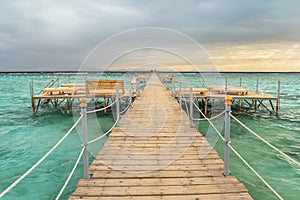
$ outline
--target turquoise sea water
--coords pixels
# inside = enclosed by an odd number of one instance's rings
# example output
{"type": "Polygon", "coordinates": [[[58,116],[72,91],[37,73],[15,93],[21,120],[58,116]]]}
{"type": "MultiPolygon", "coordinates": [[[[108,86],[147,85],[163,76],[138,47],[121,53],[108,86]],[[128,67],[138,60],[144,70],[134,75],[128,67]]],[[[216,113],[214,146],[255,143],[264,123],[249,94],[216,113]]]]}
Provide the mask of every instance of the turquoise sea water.
{"type": "MultiPolygon", "coordinates": [[[[4,190],[44,155],[68,130],[77,118],[79,114],[62,114],[59,110],[48,108],[34,116],[31,110],[29,84],[31,80],[31,75],[20,74],[22,75],[0,75],[1,86],[0,101],[0,159],[1,163],[0,180],[0,191],[4,190]]],[[[243,86],[255,91],[256,80],[259,76],[259,91],[273,95],[277,88],[277,78],[281,79],[281,102],[279,118],[262,111],[256,113],[235,115],[239,119],[274,145],[299,162],[300,156],[300,74],[274,74],[222,74],[222,77],[229,76],[228,85],[239,85],[239,76],[243,75],[243,86]]],[[[285,160],[274,151],[258,140],[236,123],[232,121],[231,132],[232,145],[285,199],[298,199],[300,188],[300,169],[285,160]]],[[[75,162],[81,149],[80,130],[80,125],[40,166],[6,195],[3,199],[54,199],[63,185],[75,162]]],[[[231,152],[230,163],[230,170],[249,190],[251,195],[256,199],[276,199],[273,195],[253,173],[231,152]]],[[[115,121],[110,113],[106,114],[101,113],[95,117],[89,117],[89,134],[91,138],[96,137],[110,128],[115,121]],[[103,130],[99,131],[99,125],[103,130]]],[[[83,175],[81,162],[64,193],[61,199],[67,199],[73,192],[78,181],[83,175]]],[[[35,91],[39,91],[51,78],[50,74],[41,76],[35,76],[35,91]]],[[[201,86],[199,75],[193,74],[187,74],[183,76],[194,86],[201,86]]],[[[200,121],[198,128],[205,135],[209,127],[207,122],[200,121]]],[[[223,155],[223,144],[220,139],[215,146],[221,157],[223,155]]],[[[105,78],[130,80],[131,76],[114,75],[105,78]]],[[[96,151],[102,147],[105,138],[92,147],[96,151]]],[[[78,78],[71,76],[71,81],[84,79],[84,75],[78,78]]],[[[67,82],[68,76],[63,76],[61,82],[67,82]]],[[[93,155],[89,155],[92,161],[93,155]]]]}

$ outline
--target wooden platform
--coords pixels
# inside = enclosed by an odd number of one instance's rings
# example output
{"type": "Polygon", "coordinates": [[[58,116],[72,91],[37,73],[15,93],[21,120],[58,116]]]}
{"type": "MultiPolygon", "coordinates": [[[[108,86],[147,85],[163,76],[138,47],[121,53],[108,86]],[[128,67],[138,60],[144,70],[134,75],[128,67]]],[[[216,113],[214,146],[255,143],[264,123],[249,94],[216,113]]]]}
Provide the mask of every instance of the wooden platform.
{"type": "Polygon", "coordinates": [[[133,104],[132,108],[122,117],[119,127],[114,128],[103,148],[90,167],[91,179],[84,179],[80,180],[76,187],[76,191],[69,199],[165,199],[252,199],[247,190],[236,178],[231,176],[227,177],[223,177],[223,162],[218,156],[216,151],[212,149],[203,136],[194,128],[190,128],[188,117],[179,107],[178,103],[171,95],[171,91],[167,91],[160,82],[156,74],[153,74],[141,95],[133,104]]]}

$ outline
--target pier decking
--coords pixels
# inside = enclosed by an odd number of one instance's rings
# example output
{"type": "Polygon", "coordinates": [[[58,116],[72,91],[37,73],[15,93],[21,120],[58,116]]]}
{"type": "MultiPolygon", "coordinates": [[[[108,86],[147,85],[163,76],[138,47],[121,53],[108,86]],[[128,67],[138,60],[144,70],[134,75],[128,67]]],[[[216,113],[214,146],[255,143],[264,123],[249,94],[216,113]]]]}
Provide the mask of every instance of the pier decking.
{"type": "Polygon", "coordinates": [[[132,106],[122,118],[119,127],[114,128],[104,146],[90,167],[90,173],[93,178],[80,180],[73,195],[69,199],[252,199],[247,190],[236,178],[231,176],[223,177],[223,162],[201,134],[195,128],[191,128],[189,120],[184,111],[180,109],[178,103],[171,95],[171,91],[164,88],[156,74],[153,74],[139,98],[134,102],[132,106]]]}

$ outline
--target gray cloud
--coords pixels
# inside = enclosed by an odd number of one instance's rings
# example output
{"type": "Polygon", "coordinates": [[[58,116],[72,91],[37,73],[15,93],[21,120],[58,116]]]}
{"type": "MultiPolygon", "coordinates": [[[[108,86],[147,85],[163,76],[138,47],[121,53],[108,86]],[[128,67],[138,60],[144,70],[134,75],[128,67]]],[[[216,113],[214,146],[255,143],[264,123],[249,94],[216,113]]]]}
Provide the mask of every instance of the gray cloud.
{"type": "Polygon", "coordinates": [[[96,45],[113,34],[129,29],[148,26],[163,27],[174,29],[182,32],[205,44],[217,43],[250,43],[262,41],[294,41],[299,42],[300,24],[300,14],[298,10],[300,2],[296,0],[271,0],[267,1],[251,0],[230,1],[226,0],[184,0],[173,1],[169,0],[161,1],[132,0],[116,1],[103,0],[99,1],[94,0],[88,1],[72,0],[62,1],[58,0],[48,1],[31,0],[33,1],[0,1],[0,71],[20,70],[39,70],[44,69],[51,70],[53,65],[59,69],[70,69],[79,66],[87,53],[96,45]]]}

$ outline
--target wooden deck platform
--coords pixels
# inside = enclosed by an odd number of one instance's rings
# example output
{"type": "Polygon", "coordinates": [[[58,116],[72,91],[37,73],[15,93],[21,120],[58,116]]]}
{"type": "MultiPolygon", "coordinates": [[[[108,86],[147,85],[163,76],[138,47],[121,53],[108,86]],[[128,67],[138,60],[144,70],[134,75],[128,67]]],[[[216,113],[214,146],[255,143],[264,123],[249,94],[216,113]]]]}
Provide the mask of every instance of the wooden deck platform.
{"type": "Polygon", "coordinates": [[[181,110],[177,102],[171,95],[171,91],[166,90],[159,80],[156,74],[153,74],[144,90],[132,106],[122,118],[119,127],[114,128],[103,148],[93,162],[90,168],[91,179],[84,179],[80,180],[73,195],[69,199],[73,199],[154,199],[252,199],[247,190],[236,178],[231,176],[227,177],[223,177],[223,162],[218,156],[216,151],[212,149],[203,136],[194,128],[190,127],[188,118],[183,110],[181,110]]]}

